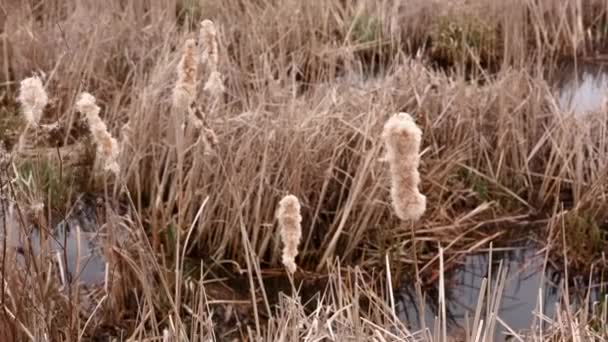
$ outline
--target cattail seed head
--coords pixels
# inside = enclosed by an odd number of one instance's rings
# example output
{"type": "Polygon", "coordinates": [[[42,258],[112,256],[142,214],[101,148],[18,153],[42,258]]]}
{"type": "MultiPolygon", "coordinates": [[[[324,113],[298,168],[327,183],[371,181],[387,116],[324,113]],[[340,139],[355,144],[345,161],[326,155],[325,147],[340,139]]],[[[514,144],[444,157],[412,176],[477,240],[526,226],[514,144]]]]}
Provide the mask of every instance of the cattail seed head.
{"type": "Polygon", "coordinates": [[[173,105],[175,109],[185,113],[189,107],[195,100],[196,96],[197,76],[197,68],[198,62],[196,54],[196,43],[194,39],[188,39],[185,43],[182,56],[177,68],[178,79],[173,92],[173,105]]]}
{"type": "Polygon", "coordinates": [[[41,80],[37,75],[33,77],[27,78],[21,81],[20,86],[20,90],[18,100],[21,103],[25,119],[29,125],[37,126],[42,116],[43,110],[48,102],[48,97],[41,80]]]}
{"type": "Polygon", "coordinates": [[[282,263],[292,275],[297,269],[295,259],[298,254],[298,246],[302,235],[301,224],[300,204],[298,199],[293,195],[287,195],[280,201],[276,216],[279,222],[281,238],[284,246],[282,252],[282,263]]]}
{"type": "Polygon", "coordinates": [[[204,20],[200,23],[199,38],[199,43],[201,46],[201,62],[206,65],[210,72],[216,71],[219,61],[217,37],[217,32],[214,23],[210,20],[204,20]]]}
{"type": "Polygon", "coordinates": [[[391,194],[393,207],[398,217],[402,220],[410,220],[417,221],[423,214],[426,209],[426,197],[420,193],[418,188],[420,181],[420,176],[418,170],[420,158],[419,154],[422,132],[410,115],[406,113],[398,113],[390,118],[385,124],[382,136],[384,140],[386,148],[386,158],[389,164],[391,179],[391,194]]]}
{"type": "Polygon", "coordinates": [[[204,86],[204,90],[213,96],[216,97],[222,94],[225,89],[223,83],[221,72],[218,72],[219,56],[218,48],[217,33],[214,23],[209,20],[203,20],[200,25],[199,38],[199,44],[201,47],[201,62],[207,69],[209,73],[208,79],[204,86]]]}
{"type": "Polygon", "coordinates": [[[107,127],[101,119],[99,115],[100,107],[96,105],[96,101],[95,97],[88,93],[85,92],[80,94],[79,98],[76,104],[77,110],[85,115],[94,141],[95,141],[97,148],[97,154],[101,161],[103,162],[105,171],[109,171],[117,175],[120,170],[118,163],[119,147],[116,139],[111,136],[107,129],[107,127]]]}
{"type": "Polygon", "coordinates": [[[216,71],[215,71],[210,74],[210,75],[206,83],[205,82],[204,90],[206,91],[213,96],[217,97],[218,96],[222,94],[225,90],[223,83],[222,77],[220,73],[216,71]]]}

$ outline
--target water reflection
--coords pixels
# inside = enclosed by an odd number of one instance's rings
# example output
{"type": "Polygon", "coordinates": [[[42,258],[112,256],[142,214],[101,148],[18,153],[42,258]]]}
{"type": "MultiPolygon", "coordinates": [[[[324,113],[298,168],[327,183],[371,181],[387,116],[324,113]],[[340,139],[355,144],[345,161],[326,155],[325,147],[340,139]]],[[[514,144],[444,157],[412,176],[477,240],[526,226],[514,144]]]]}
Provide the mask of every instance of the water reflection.
{"type": "Polygon", "coordinates": [[[563,111],[580,115],[601,109],[608,99],[608,65],[604,64],[588,63],[564,63],[558,68],[559,74],[555,74],[557,89],[558,87],[557,99],[559,108],[563,111]]]}
{"type": "MultiPolygon", "coordinates": [[[[54,230],[54,238],[49,239],[52,255],[59,255],[68,281],[77,277],[79,282],[87,285],[102,284],[105,278],[106,259],[102,250],[102,237],[99,233],[96,212],[96,205],[94,200],[83,197],[76,203],[68,216],[57,225],[54,230]],[[80,228],[80,234],[77,233],[80,228]]],[[[24,254],[30,244],[34,255],[40,255],[40,234],[38,229],[32,229],[28,236],[25,235],[16,218],[15,209],[10,207],[7,201],[3,201],[0,206],[0,241],[6,238],[7,248],[13,248],[18,252],[17,256],[18,262],[25,263],[24,254]],[[4,234],[5,230],[9,233],[4,234]]]]}
{"type": "MultiPolygon", "coordinates": [[[[492,279],[492,292],[496,288],[500,262],[505,269],[507,275],[498,316],[511,328],[516,331],[529,330],[537,316],[533,313],[539,308],[539,299],[542,293],[542,313],[549,317],[553,317],[562,296],[560,283],[563,275],[553,268],[545,266],[544,254],[539,254],[539,248],[528,245],[513,250],[489,253],[482,253],[464,256],[462,264],[446,273],[445,278],[446,308],[449,330],[454,334],[464,331],[466,323],[465,315],[468,315],[469,322],[473,322],[483,278],[492,279]]],[[[401,318],[414,330],[420,329],[422,325],[416,306],[416,295],[413,286],[405,285],[399,290],[397,309],[401,318]]],[[[435,322],[434,317],[438,315],[438,305],[439,291],[436,285],[424,290],[426,295],[425,310],[425,325],[432,330],[435,322]]],[[[577,281],[585,286],[575,287],[570,286],[569,290],[572,303],[581,302],[587,288],[583,279],[577,281]]],[[[498,341],[505,339],[504,329],[498,323],[494,339],[498,341]]]]}

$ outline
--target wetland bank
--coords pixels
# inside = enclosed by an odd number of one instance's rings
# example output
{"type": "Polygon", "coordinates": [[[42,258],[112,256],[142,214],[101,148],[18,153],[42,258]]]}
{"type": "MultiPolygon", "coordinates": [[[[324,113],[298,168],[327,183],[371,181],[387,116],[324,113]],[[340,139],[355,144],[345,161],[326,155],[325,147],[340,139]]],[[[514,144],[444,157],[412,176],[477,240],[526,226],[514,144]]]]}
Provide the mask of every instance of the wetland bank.
{"type": "Polygon", "coordinates": [[[607,339],[607,302],[604,284],[608,191],[608,141],[605,100],[607,84],[601,61],[606,47],[607,7],[603,1],[425,1],[181,1],[136,1],[48,1],[41,3],[10,1],[0,7],[0,138],[3,150],[0,160],[2,243],[0,328],[8,340],[60,341],[93,340],[233,340],[498,341],[505,340],[558,341],[607,339]],[[382,133],[386,121],[398,112],[409,112],[421,132],[419,191],[426,197],[426,211],[417,222],[401,221],[392,205],[389,165],[382,133]],[[288,193],[298,198],[301,232],[294,274],[283,266],[283,240],[276,208],[288,193]],[[40,118],[24,110],[23,79],[39,79],[47,100],[30,102],[40,109],[40,118]]]}

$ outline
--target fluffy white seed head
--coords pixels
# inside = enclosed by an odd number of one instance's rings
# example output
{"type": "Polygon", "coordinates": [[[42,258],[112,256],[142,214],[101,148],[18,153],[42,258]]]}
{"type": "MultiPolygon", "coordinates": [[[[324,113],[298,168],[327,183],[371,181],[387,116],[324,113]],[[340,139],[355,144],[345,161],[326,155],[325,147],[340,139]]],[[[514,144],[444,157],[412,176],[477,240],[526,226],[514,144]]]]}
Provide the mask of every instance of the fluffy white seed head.
{"type": "Polygon", "coordinates": [[[220,73],[216,71],[215,71],[210,74],[209,78],[205,84],[204,89],[206,91],[213,96],[216,97],[220,95],[224,92],[225,89],[223,83],[222,77],[220,73]]]}
{"type": "Polygon", "coordinates": [[[201,47],[201,62],[207,67],[210,72],[216,71],[219,61],[217,37],[217,32],[214,23],[210,20],[204,20],[200,23],[199,38],[199,43],[201,47]]]}
{"type": "Polygon", "coordinates": [[[420,193],[418,188],[420,181],[420,176],[418,171],[419,163],[419,154],[422,132],[410,115],[406,113],[398,113],[390,118],[385,124],[383,132],[383,137],[386,148],[386,159],[389,163],[391,179],[391,196],[394,209],[398,217],[403,220],[411,220],[416,221],[421,217],[426,209],[426,197],[420,193]]]}
{"type": "Polygon", "coordinates": [[[204,90],[213,96],[217,97],[222,94],[225,90],[221,74],[218,70],[219,58],[217,32],[214,23],[209,20],[203,20],[200,25],[199,38],[199,43],[201,50],[201,64],[205,66],[209,74],[207,82],[205,83],[204,90]]]}
{"type": "Polygon", "coordinates": [[[42,116],[43,110],[48,102],[48,97],[41,80],[37,75],[33,77],[27,78],[21,81],[18,99],[22,107],[24,117],[28,124],[36,127],[42,116]]]}
{"type": "Polygon", "coordinates": [[[298,254],[298,246],[302,235],[301,224],[300,204],[298,198],[293,195],[287,195],[279,202],[279,206],[277,212],[277,218],[279,222],[281,238],[284,246],[282,252],[282,262],[288,271],[293,274],[296,271],[297,267],[295,259],[298,254]]]}
{"type": "Polygon", "coordinates": [[[101,162],[103,162],[104,170],[118,175],[120,168],[118,163],[119,151],[119,146],[115,138],[114,139],[108,131],[106,125],[99,116],[100,110],[99,106],[97,106],[95,97],[88,93],[85,92],[80,94],[76,104],[77,110],[85,115],[91,134],[96,145],[97,155],[101,162]]]}
{"type": "Polygon", "coordinates": [[[196,97],[197,75],[197,69],[198,61],[196,51],[196,43],[194,39],[188,39],[184,45],[182,57],[178,65],[177,70],[178,78],[173,93],[173,108],[185,114],[187,110],[194,101],[196,97]]]}

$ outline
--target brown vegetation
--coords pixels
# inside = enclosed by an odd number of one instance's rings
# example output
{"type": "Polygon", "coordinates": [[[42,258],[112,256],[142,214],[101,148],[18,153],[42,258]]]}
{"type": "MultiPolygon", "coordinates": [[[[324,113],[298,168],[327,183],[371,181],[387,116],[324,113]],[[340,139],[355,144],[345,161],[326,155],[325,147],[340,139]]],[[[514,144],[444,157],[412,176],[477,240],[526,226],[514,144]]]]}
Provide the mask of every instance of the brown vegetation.
{"type": "MultiPolygon", "coordinates": [[[[0,171],[0,218],[20,234],[28,237],[33,227],[52,240],[52,225],[66,217],[80,192],[94,193],[100,201],[99,229],[106,238],[106,283],[90,290],[61,271],[62,257],[47,248],[25,248],[22,262],[4,245],[0,326],[7,324],[20,339],[73,341],[103,335],[135,339],[194,340],[261,337],[267,340],[388,340],[429,339],[429,330],[413,333],[397,317],[390,300],[392,288],[415,262],[421,278],[455,260],[461,251],[474,251],[502,234],[528,234],[517,230],[529,223],[545,222],[550,249],[577,270],[589,271],[589,259],[599,259],[605,249],[608,178],[608,124],[601,112],[582,121],[558,108],[545,74],[559,57],[591,57],[605,49],[607,5],[600,1],[440,1],[265,1],[85,1],[11,2],[0,6],[0,48],[0,137],[11,150],[25,125],[14,116],[20,81],[42,71],[49,100],[40,122],[60,124],[61,138],[39,150],[11,151],[12,162],[0,171]],[[412,255],[411,227],[400,222],[390,204],[390,174],[384,160],[383,128],[392,113],[410,112],[424,133],[420,146],[420,192],[426,196],[426,212],[416,226],[417,255],[412,255]],[[301,239],[297,263],[300,276],[328,278],[313,310],[295,293],[283,295],[271,306],[263,285],[265,274],[285,271],[279,267],[283,250],[274,210],[285,193],[295,194],[301,205],[301,239]],[[108,166],[117,176],[98,179],[78,167],[88,167],[102,148],[91,149],[87,127],[76,105],[82,91],[96,95],[96,122],[104,125],[108,166]],[[245,275],[250,290],[244,299],[217,300],[207,296],[206,285],[224,280],[220,272],[245,275]],[[244,300],[252,307],[248,322],[219,337],[213,328],[219,321],[233,322],[229,311],[244,300]],[[561,233],[564,226],[575,226],[576,239],[564,239],[561,233]],[[94,305],[82,305],[81,291],[93,291],[94,305]],[[63,153],[74,150],[82,161],[63,163],[63,153]],[[64,181],[66,173],[81,175],[81,183],[64,181]],[[587,254],[571,257],[576,249],[589,247],[587,254]],[[31,160],[46,161],[32,173],[31,160]]],[[[548,330],[532,325],[532,331],[561,341],[578,335],[606,337],[607,332],[588,323],[586,311],[568,312],[548,330]]],[[[494,332],[498,307],[489,305],[483,325],[477,316],[465,340],[480,341],[494,332]]],[[[497,304],[500,292],[482,299],[497,304]]],[[[433,334],[437,341],[446,331],[439,328],[433,334]]],[[[35,132],[31,138],[45,141],[45,135],[35,132]]]]}

